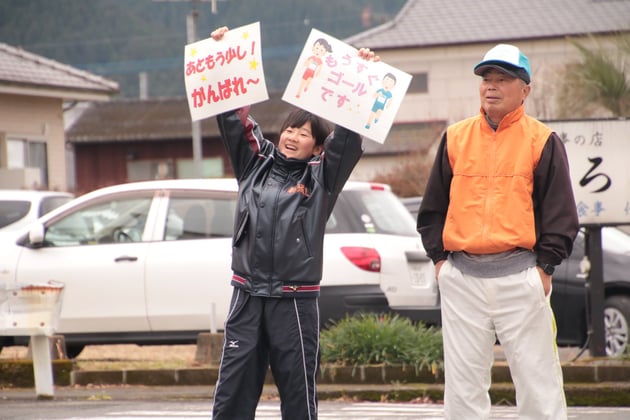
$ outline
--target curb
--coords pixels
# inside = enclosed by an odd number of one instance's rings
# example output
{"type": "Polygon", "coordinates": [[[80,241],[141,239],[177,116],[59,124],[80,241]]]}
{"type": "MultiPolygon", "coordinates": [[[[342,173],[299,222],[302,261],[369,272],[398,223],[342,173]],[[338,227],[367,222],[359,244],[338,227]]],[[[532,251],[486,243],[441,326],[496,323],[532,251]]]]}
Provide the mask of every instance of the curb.
{"type": "MultiPolygon", "coordinates": [[[[180,385],[213,385],[218,377],[218,367],[196,368],[149,370],[87,371],[71,370],[68,384],[54,381],[60,385],[143,385],[151,386],[180,385]]],[[[319,384],[339,385],[343,384],[356,385],[418,384],[435,385],[443,385],[443,379],[439,373],[436,375],[425,369],[417,371],[412,367],[388,366],[366,366],[352,367],[323,365],[318,380],[319,384]]],[[[628,383],[630,387],[630,364],[595,364],[593,365],[562,365],[565,386],[573,384],[628,383]]],[[[506,363],[496,363],[492,370],[492,383],[512,383],[509,368],[506,363]]],[[[273,384],[272,376],[268,374],[266,384],[273,384]]]]}
{"type": "MultiPolygon", "coordinates": [[[[318,382],[318,398],[325,400],[344,398],[369,401],[413,401],[424,400],[439,401],[443,399],[444,387],[443,378],[435,376],[428,371],[415,372],[414,368],[365,366],[356,368],[323,366],[318,382]]],[[[567,404],[573,406],[630,406],[630,365],[600,365],[569,365],[563,366],[567,404]]],[[[213,388],[218,376],[218,368],[194,368],[190,369],[160,370],[94,371],[71,371],[71,386],[122,385],[167,386],[182,387],[202,385],[213,388]]],[[[490,393],[492,404],[516,404],[514,388],[507,364],[498,363],[493,367],[490,393]]],[[[277,396],[272,376],[268,375],[265,388],[266,395],[277,396]]]]}
{"type": "MultiPolygon", "coordinates": [[[[444,389],[443,378],[435,375],[428,370],[417,371],[412,367],[361,366],[356,368],[324,365],[318,381],[318,398],[325,400],[345,398],[367,401],[442,401],[444,389]]],[[[56,359],[53,363],[54,380],[59,394],[76,393],[76,398],[100,388],[107,390],[115,387],[144,389],[144,398],[160,398],[160,394],[152,393],[154,389],[170,389],[169,394],[193,398],[211,398],[214,386],[218,376],[218,367],[150,370],[81,371],[72,369],[72,361],[56,359]],[[202,392],[197,392],[194,396],[188,395],[187,389],[202,388],[202,392]]],[[[630,365],[597,360],[586,364],[567,364],[562,366],[565,382],[565,393],[568,406],[630,406],[630,365]]],[[[503,362],[497,362],[493,367],[490,393],[492,404],[515,404],[515,393],[508,366],[503,362]]],[[[26,388],[34,386],[32,363],[0,362],[0,387],[13,388],[26,388]]],[[[265,394],[271,397],[278,396],[271,374],[266,379],[265,394]]]]}

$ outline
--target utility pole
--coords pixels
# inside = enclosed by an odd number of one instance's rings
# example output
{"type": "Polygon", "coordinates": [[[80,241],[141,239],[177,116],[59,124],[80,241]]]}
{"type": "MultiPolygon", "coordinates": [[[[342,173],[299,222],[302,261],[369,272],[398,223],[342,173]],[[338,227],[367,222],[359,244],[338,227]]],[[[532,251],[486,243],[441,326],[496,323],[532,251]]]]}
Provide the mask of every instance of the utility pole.
{"type": "MultiPolygon", "coordinates": [[[[197,8],[198,2],[210,2],[212,14],[217,14],[217,0],[152,0],[155,1],[169,2],[186,1],[191,1],[193,5],[192,12],[188,15],[186,20],[187,38],[187,43],[189,44],[197,41],[197,32],[196,27],[199,14],[197,8]]],[[[202,165],[203,157],[202,146],[201,125],[201,121],[192,121],[191,125],[193,158],[194,174],[196,178],[200,178],[203,176],[202,165]]]]}
{"type": "Polygon", "coordinates": [[[586,253],[590,260],[590,268],[588,274],[586,285],[589,296],[590,312],[591,316],[589,328],[590,338],[589,348],[591,356],[596,357],[602,357],[606,356],[606,334],[604,317],[605,301],[605,294],[603,276],[603,260],[602,237],[602,230],[601,226],[586,226],[586,253]]]}
{"type": "MultiPolygon", "coordinates": [[[[202,163],[203,157],[201,135],[201,121],[192,121],[191,131],[192,133],[192,143],[193,155],[194,173],[196,178],[202,178],[202,163]]],[[[198,16],[198,12],[196,7],[198,0],[193,0],[193,10],[187,17],[187,43],[189,44],[197,41],[196,22],[198,16]]]]}

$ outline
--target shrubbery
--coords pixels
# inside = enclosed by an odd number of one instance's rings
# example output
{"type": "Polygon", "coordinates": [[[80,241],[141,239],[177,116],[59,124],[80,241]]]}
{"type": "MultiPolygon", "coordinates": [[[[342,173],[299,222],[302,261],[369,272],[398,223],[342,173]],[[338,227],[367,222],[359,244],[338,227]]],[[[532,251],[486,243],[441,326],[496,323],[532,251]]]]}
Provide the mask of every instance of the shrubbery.
{"type": "Polygon", "coordinates": [[[388,365],[412,365],[418,370],[426,367],[434,372],[443,366],[442,338],[441,330],[433,327],[427,327],[421,323],[414,323],[407,318],[390,314],[357,314],[353,316],[348,316],[327,329],[322,331],[320,340],[322,364],[331,363],[354,366],[379,364],[388,365]]]}

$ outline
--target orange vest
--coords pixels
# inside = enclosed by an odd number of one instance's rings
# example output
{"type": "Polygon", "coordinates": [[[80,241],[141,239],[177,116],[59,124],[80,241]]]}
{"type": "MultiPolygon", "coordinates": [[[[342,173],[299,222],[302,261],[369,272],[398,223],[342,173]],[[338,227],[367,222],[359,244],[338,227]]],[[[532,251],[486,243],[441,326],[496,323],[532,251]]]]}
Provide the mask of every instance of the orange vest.
{"type": "Polygon", "coordinates": [[[518,247],[532,250],[536,241],[535,223],[532,197],[533,189],[533,174],[545,144],[552,131],[540,122],[526,115],[523,106],[504,116],[496,132],[490,127],[483,113],[454,124],[447,129],[447,145],[448,155],[453,174],[450,192],[450,201],[443,233],[444,248],[449,251],[464,251],[475,254],[492,254],[511,250],[518,247]]]}

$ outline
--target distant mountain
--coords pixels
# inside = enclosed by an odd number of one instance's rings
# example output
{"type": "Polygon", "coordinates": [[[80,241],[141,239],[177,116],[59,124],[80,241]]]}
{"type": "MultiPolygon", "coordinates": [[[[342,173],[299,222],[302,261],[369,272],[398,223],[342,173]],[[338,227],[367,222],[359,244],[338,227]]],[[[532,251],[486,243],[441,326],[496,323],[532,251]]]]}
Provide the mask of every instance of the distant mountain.
{"type": "Polygon", "coordinates": [[[184,95],[183,71],[183,52],[186,41],[186,17],[196,7],[198,39],[206,38],[214,28],[221,26],[236,27],[257,21],[261,22],[264,67],[268,88],[272,90],[283,90],[309,33],[314,28],[341,39],[387,21],[394,17],[407,0],[345,0],[341,1],[319,0],[298,1],[288,0],[217,0],[217,14],[212,14],[210,0],[0,0],[0,42],[21,47],[28,51],[116,80],[121,86],[121,97],[136,97],[139,93],[139,72],[147,72],[149,81],[149,97],[184,95]]]}

